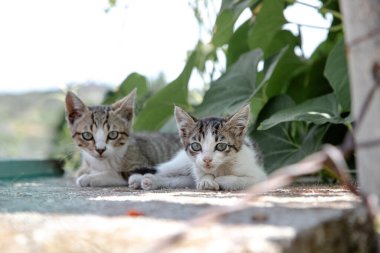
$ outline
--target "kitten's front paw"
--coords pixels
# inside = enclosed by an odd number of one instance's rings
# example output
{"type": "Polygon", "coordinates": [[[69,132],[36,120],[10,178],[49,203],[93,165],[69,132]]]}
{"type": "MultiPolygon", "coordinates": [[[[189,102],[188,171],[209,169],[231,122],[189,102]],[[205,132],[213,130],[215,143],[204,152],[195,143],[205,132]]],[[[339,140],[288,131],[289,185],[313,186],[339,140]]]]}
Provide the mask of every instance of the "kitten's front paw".
{"type": "Polygon", "coordinates": [[[129,178],[128,182],[129,188],[136,190],[137,189],[141,189],[141,184],[143,176],[140,174],[132,174],[129,178]]]}
{"type": "Polygon", "coordinates": [[[141,188],[145,190],[153,190],[158,188],[158,186],[156,178],[153,174],[145,174],[141,182],[141,188]]]}
{"type": "Polygon", "coordinates": [[[90,185],[91,180],[91,176],[88,174],[84,174],[80,176],[76,179],[76,182],[77,186],[82,187],[89,187],[90,185]]]}
{"type": "Polygon", "coordinates": [[[215,180],[207,178],[208,179],[201,179],[197,184],[197,189],[200,190],[219,190],[219,186],[218,183],[215,182],[215,180]]]}

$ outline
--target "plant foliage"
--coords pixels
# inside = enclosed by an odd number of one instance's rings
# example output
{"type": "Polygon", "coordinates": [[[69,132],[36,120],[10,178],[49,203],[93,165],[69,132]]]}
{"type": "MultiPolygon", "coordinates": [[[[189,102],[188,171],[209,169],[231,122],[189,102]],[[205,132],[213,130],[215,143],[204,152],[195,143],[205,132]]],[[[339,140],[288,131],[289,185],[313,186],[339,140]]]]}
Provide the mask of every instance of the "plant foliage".
{"type": "MultiPolygon", "coordinates": [[[[294,34],[283,27],[288,22],[283,15],[285,8],[298,2],[287,0],[249,0],[235,1],[223,0],[215,21],[210,43],[200,42],[189,56],[185,67],[176,79],[152,95],[141,104],[142,108],[135,121],[135,131],[157,131],[170,121],[174,104],[181,106],[199,116],[231,114],[244,104],[251,104],[252,117],[255,121],[250,133],[262,149],[265,165],[268,171],[298,161],[307,155],[318,150],[323,143],[330,141],[328,136],[333,136],[337,125],[346,126],[350,125],[350,96],[346,57],[342,37],[341,22],[338,5],[324,0],[321,7],[309,7],[318,9],[323,16],[330,12],[334,18],[327,37],[310,57],[305,57],[300,49],[302,44],[301,34],[294,34]],[[201,104],[195,105],[190,103],[188,85],[192,71],[206,72],[205,63],[218,64],[225,64],[225,71],[216,79],[205,85],[206,89],[201,104]],[[251,17],[238,26],[237,21],[244,10],[250,11],[251,17]],[[223,52],[226,61],[217,56],[217,52],[223,52]]],[[[121,86],[116,96],[123,96],[134,87],[138,87],[141,96],[147,92],[146,78],[134,73],[121,86]]]]}

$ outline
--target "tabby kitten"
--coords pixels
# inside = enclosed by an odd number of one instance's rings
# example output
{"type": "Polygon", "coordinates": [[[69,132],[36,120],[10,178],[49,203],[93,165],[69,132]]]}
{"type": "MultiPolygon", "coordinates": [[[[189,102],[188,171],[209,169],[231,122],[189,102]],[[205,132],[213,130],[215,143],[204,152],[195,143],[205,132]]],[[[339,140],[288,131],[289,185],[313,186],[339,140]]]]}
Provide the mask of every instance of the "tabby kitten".
{"type": "Polygon", "coordinates": [[[178,135],[172,134],[149,134],[145,133],[135,134],[131,132],[134,109],[136,90],[133,90],[129,95],[109,106],[105,105],[95,106],[86,106],[73,92],[68,92],[66,96],[66,116],[73,140],[82,153],[82,163],[77,175],[76,184],[81,187],[92,186],[114,186],[127,185],[127,179],[136,169],[149,168],[159,163],[162,163],[168,160],[181,148],[181,144],[178,135]]]}
{"type": "Polygon", "coordinates": [[[249,122],[250,108],[249,105],[242,107],[237,113],[227,118],[211,117],[201,119],[197,119],[191,116],[179,107],[175,107],[175,116],[180,137],[184,147],[172,160],[157,166],[157,174],[133,175],[129,178],[130,185],[146,189],[194,187],[201,190],[242,190],[266,178],[262,163],[257,150],[253,143],[246,135],[247,128],[249,122]]]}

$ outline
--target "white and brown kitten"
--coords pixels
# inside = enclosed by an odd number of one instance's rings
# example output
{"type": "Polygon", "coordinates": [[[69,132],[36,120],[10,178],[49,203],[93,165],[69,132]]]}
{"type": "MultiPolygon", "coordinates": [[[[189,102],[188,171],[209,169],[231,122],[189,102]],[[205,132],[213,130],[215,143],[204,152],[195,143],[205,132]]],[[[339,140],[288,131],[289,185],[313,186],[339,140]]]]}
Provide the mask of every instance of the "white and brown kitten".
{"type": "Polygon", "coordinates": [[[250,107],[248,105],[243,107],[236,113],[229,118],[212,117],[197,119],[191,116],[179,107],[175,107],[175,116],[180,137],[184,147],[172,160],[157,166],[157,174],[132,175],[129,180],[131,185],[145,189],[170,188],[181,188],[185,187],[196,188],[202,190],[241,190],[265,179],[266,177],[257,149],[253,143],[246,135],[247,128],[249,123],[250,107]]]}
{"type": "Polygon", "coordinates": [[[136,134],[132,133],[132,122],[134,115],[134,109],[136,90],[133,90],[129,95],[109,106],[105,105],[95,106],[86,106],[73,92],[68,92],[66,96],[66,116],[74,142],[81,151],[82,155],[82,164],[78,172],[76,181],[77,185],[82,187],[91,186],[112,186],[127,185],[128,177],[137,169],[143,172],[156,165],[164,162],[168,160],[181,148],[181,144],[178,135],[174,134],[164,134],[160,133],[152,134],[144,133],[136,134]]]}

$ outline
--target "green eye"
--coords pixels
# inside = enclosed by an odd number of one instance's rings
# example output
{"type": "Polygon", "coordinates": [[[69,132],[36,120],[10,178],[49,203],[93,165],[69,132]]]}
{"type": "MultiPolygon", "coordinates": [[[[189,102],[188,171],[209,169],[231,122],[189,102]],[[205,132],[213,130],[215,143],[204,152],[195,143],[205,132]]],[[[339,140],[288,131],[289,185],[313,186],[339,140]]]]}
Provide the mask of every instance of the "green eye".
{"type": "Polygon", "coordinates": [[[191,149],[196,152],[201,151],[202,147],[201,144],[198,143],[198,142],[194,142],[190,144],[191,149]]]}
{"type": "Polygon", "coordinates": [[[225,143],[218,143],[215,148],[216,150],[221,151],[225,151],[227,149],[228,145],[225,143]]]}
{"type": "Polygon", "coordinates": [[[83,139],[87,141],[89,141],[93,139],[93,135],[89,132],[84,132],[81,134],[83,139]]]}
{"type": "Polygon", "coordinates": [[[112,140],[116,140],[114,139],[118,138],[119,134],[117,131],[111,131],[110,133],[109,131],[108,138],[108,139],[112,140]]]}

